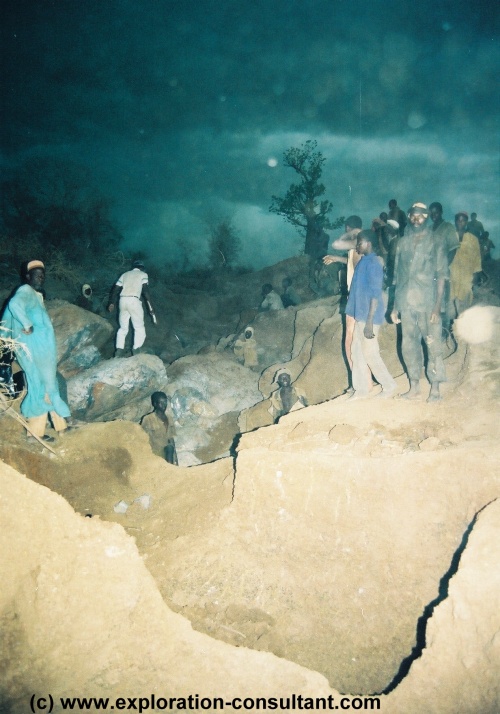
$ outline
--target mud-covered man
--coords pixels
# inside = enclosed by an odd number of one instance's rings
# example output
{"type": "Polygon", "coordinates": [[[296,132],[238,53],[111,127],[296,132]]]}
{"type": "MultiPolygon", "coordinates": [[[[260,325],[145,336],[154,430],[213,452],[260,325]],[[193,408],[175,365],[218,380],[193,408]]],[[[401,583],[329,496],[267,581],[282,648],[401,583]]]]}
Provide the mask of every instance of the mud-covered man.
{"type": "Polygon", "coordinates": [[[410,383],[409,391],[400,396],[409,399],[417,398],[420,393],[420,380],[424,359],[421,342],[423,337],[427,350],[427,377],[431,385],[428,401],[432,402],[440,399],[440,383],[446,381],[446,377],[442,349],[442,333],[441,310],[445,284],[449,277],[449,270],[447,252],[443,241],[437,240],[429,222],[429,211],[424,203],[414,203],[408,214],[408,222],[404,235],[399,240],[396,252],[394,272],[395,293],[394,308],[390,316],[394,323],[402,323],[402,351],[410,383]]]}

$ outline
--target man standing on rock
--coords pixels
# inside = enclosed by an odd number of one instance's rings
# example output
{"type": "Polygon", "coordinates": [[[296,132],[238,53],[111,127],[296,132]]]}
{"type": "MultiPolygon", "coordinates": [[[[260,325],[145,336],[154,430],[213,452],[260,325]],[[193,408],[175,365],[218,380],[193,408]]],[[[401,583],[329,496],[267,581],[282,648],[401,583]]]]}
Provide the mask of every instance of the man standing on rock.
{"type": "Polygon", "coordinates": [[[352,346],[352,361],[353,365],[352,380],[354,392],[350,399],[355,399],[367,397],[371,388],[371,375],[372,373],[382,387],[381,397],[392,397],[397,386],[380,355],[378,340],[378,333],[384,320],[385,308],[383,297],[383,262],[374,250],[377,246],[377,234],[370,229],[358,233],[356,248],[358,254],[361,258],[355,268],[345,312],[354,322],[352,346]]]}
{"type": "Polygon", "coordinates": [[[129,330],[130,321],[132,321],[134,336],[132,354],[139,354],[145,341],[146,336],[142,298],[146,301],[149,313],[156,324],[156,319],[151,302],[148,285],[148,276],[144,269],[144,263],[140,260],[135,260],[132,266],[132,270],[123,273],[118,279],[112,289],[108,306],[109,313],[114,310],[116,299],[119,293],[119,329],[116,336],[115,357],[125,357],[125,340],[129,330]]]}
{"type": "MultiPolygon", "coordinates": [[[[6,307],[4,318],[10,337],[16,341],[17,345],[15,349],[16,359],[24,372],[27,384],[27,393],[21,404],[21,414],[26,419],[31,433],[46,441],[54,441],[53,437],[45,435],[48,414],[57,433],[63,433],[68,427],[66,419],[70,417],[70,409],[60,396],[56,375],[57,369],[57,353],[54,329],[46,309],[42,292],[45,279],[45,266],[41,260],[32,260],[27,264],[26,283],[18,288],[6,307]]],[[[33,436],[28,435],[28,440],[34,440],[33,436]]]]}
{"type": "Polygon", "coordinates": [[[427,350],[427,376],[431,386],[428,402],[440,401],[439,385],[446,380],[442,349],[442,337],[441,306],[444,292],[445,282],[449,277],[449,271],[447,251],[443,240],[437,240],[428,222],[429,211],[424,203],[414,203],[408,214],[409,221],[403,237],[399,240],[396,252],[394,273],[395,293],[394,307],[391,317],[393,322],[402,326],[402,351],[410,382],[410,390],[401,396],[408,399],[418,398],[420,391],[420,378],[423,365],[423,356],[421,342],[423,337],[427,350]]]}

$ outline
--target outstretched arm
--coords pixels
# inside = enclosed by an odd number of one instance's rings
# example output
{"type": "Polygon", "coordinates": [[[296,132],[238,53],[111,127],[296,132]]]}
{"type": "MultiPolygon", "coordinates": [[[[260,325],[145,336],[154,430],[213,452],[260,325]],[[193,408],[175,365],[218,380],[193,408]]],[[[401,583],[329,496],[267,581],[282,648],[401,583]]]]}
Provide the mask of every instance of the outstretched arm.
{"type": "Polygon", "coordinates": [[[110,294],[110,296],[107,308],[109,312],[113,311],[120,292],[121,292],[122,288],[122,287],[115,283],[112,288],[110,294]]]}
{"type": "Polygon", "coordinates": [[[142,288],[142,292],[141,294],[145,301],[147,306],[148,311],[152,319],[153,323],[157,324],[156,323],[156,316],[151,302],[151,298],[148,286],[147,284],[144,284],[142,288]]]}
{"type": "Polygon", "coordinates": [[[438,322],[441,318],[441,308],[442,300],[444,292],[445,279],[440,277],[437,281],[437,288],[436,301],[430,318],[430,322],[434,324],[438,322]]]}
{"type": "Polygon", "coordinates": [[[329,265],[336,262],[340,263],[347,264],[347,257],[343,256],[339,256],[327,255],[323,257],[323,262],[325,265],[329,265]]]}

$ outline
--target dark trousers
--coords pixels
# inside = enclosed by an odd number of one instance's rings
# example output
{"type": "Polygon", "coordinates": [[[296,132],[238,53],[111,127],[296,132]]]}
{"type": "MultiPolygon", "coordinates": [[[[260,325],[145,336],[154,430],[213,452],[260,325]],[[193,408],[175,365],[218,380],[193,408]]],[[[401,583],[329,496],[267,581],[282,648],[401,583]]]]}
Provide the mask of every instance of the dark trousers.
{"type": "Polygon", "coordinates": [[[422,338],[425,344],[427,352],[427,378],[431,384],[446,381],[446,376],[443,358],[442,339],[442,324],[440,319],[437,323],[430,323],[431,312],[419,312],[412,310],[405,310],[401,313],[402,341],[402,351],[410,382],[419,382],[424,362],[424,355],[422,347],[422,338]]]}

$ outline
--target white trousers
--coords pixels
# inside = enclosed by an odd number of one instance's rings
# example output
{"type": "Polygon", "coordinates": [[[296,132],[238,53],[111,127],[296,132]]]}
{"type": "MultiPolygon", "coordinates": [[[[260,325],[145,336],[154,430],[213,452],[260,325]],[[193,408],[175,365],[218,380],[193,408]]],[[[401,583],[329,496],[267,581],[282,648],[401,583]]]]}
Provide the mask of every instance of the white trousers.
{"type": "Polygon", "coordinates": [[[144,321],[144,312],[142,302],[140,299],[133,297],[121,297],[119,301],[119,329],[116,336],[116,349],[123,349],[125,344],[125,340],[129,330],[129,324],[131,319],[134,332],[133,350],[141,347],[144,343],[146,336],[144,321]]]}
{"type": "Polygon", "coordinates": [[[390,394],[396,387],[396,383],[390,374],[380,354],[378,339],[378,334],[380,329],[380,325],[373,325],[373,332],[376,337],[369,339],[365,338],[364,334],[365,322],[360,322],[356,321],[355,324],[352,346],[353,371],[352,378],[353,388],[359,396],[368,394],[367,379],[367,369],[368,367],[385,392],[390,394]]]}

